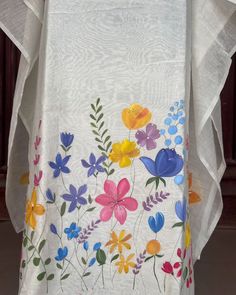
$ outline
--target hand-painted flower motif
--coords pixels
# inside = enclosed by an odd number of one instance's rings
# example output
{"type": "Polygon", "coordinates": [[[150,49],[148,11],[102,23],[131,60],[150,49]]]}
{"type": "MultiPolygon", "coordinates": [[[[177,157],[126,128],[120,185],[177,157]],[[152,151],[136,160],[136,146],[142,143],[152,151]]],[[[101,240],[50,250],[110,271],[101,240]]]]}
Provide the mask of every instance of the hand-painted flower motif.
{"type": "Polygon", "coordinates": [[[172,177],[176,175],[182,170],[184,163],[184,162],[181,156],[177,154],[175,150],[166,148],[167,149],[162,149],[158,152],[156,156],[155,161],[147,157],[140,157],[140,159],[143,163],[148,171],[148,172],[154,176],[147,181],[146,185],[147,185],[155,181],[156,183],[156,188],[157,188],[159,184],[159,180],[161,180],[164,184],[165,186],[165,180],[162,178],[167,177],[172,177]]]}
{"type": "Polygon", "coordinates": [[[37,150],[38,146],[39,146],[41,141],[41,137],[37,136],[36,136],[34,144],[35,150],[37,150]]]}
{"type": "Polygon", "coordinates": [[[152,240],[151,240],[147,243],[146,248],[147,253],[153,256],[153,255],[157,255],[160,251],[161,250],[161,246],[159,242],[160,241],[158,241],[154,239],[152,240]]]}
{"type": "Polygon", "coordinates": [[[51,189],[47,189],[46,194],[46,196],[48,200],[47,202],[51,203],[55,202],[55,197],[56,199],[55,194],[52,193],[51,189]]]}
{"type": "Polygon", "coordinates": [[[98,243],[95,243],[93,247],[93,251],[96,251],[100,249],[101,247],[101,242],[96,242],[98,243]]]}
{"type": "Polygon", "coordinates": [[[173,275],[174,274],[173,269],[173,267],[171,263],[169,262],[165,262],[162,267],[161,269],[166,273],[168,274],[172,274],[173,275]]]}
{"type": "Polygon", "coordinates": [[[38,154],[36,154],[34,159],[33,162],[35,166],[38,165],[40,159],[40,155],[38,154]]]}
{"type": "Polygon", "coordinates": [[[61,261],[65,259],[67,257],[68,253],[68,248],[66,247],[62,248],[59,248],[58,250],[58,254],[55,258],[57,261],[61,261]]]}
{"type": "Polygon", "coordinates": [[[124,246],[127,249],[131,249],[131,245],[126,242],[132,237],[131,234],[125,235],[125,230],[122,230],[119,235],[119,236],[113,231],[112,230],[111,236],[111,240],[110,240],[104,245],[107,246],[111,246],[110,249],[110,253],[111,253],[116,249],[114,248],[118,248],[118,252],[120,252],[121,253],[124,246]]]}
{"type": "Polygon", "coordinates": [[[37,204],[37,194],[35,189],[33,189],[31,199],[27,201],[26,210],[25,220],[28,225],[34,230],[36,228],[37,222],[35,216],[36,215],[42,216],[45,212],[45,209],[43,205],[39,204],[37,204]]]}
{"type": "Polygon", "coordinates": [[[75,210],[78,204],[80,205],[84,205],[87,204],[87,200],[82,196],[86,193],[87,189],[87,185],[84,185],[80,186],[78,190],[72,185],[69,186],[70,194],[64,194],[63,193],[62,198],[66,201],[72,202],[71,203],[69,207],[68,212],[71,212],[75,210]]]}
{"type": "Polygon", "coordinates": [[[137,144],[133,141],[129,141],[127,138],[120,143],[114,143],[112,146],[112,150],[109,156],[109,158],[112,162],[119,163],[120,168],[124,168],[130,166],[131,164],[131,159],[139,156],[140,152],[136,145],[137,144]]]}
{"type": "Polygon", "coordinates": [[[160,133],[155,124],[149,123],[146,127],[146,131],[142,130],[138,130],[135,135],[138,144],[143,147],[146,146],[147,150],[151,150],[156,148],[157,144],[156,145],[156,140],[160,137],[160,133]]]}
{"type": "Polygon", "coordinates": [[[114,264],[117,266],[118,266],[118,272],[121,273],[124,271],[126,273],[130,272],[129,271],[129,267],[134,268],[136,265],[132,260],[135,255],[134,253],[132,254],[130,254],[127,258],[126,260],[125,258],[121,253],[120,256],[120,260],[114,264]]]}
{"type": "Polygon", "coordinates": [[[177,201],[175,205],[175,211],[178,218],[184,223],[186,221],[187,213],[187,203],[185,198],[184,197],[183,201],[177,201]]]}
{"type": "Polygon", "coordinates": [[[50,230],[53,234],[57,235],[58,234],[56,226],[54,224],[50,224],[50,230]]]}
{"type": "Polygon", "coordinates": [[[89,245],[88,241],[86,241],[83,243],[83,247],[85,251],[88,251],[89,247],[89,245]]]}
{"type": "Polygon", "coordinates": [[[75,222],[71,223],[71,224],[69,228],[65,228],[64,231],[64,233],[68,235],[67,236],[68,240],[70,240],[74,238],[77,238],[78,237],[81,230],[81,228],[77,226],[75,222]]]}
{"type": "Polygon", "coordinates": [[[106,180],[104,183],[104,189],[105,193],[100,195],[96,197],[95,201],[104,207],[100,213],[100,219],[103,221],[109,221],[112,216],[114,211],[115,218],[119,221],[120,225],[125,223],[127,216],[127,210],[131,211],[135,211],[138,206],[138,202],[132,197],[124,197],[130,189],[130,185],[127,179],[123,178],[116,187],[114,182],[110,180],[106,180]]]}
{"type": "Polygon", "coordinates": [[[187,222],[185,228],[185,247],[188,248],[190,246],[191,242],[191,231],[190,224],[191,223],[187,222]]]}
{"type": "Polygon", "coordinates": [[[29,172],[27,172],[25,173],[20,176],[20,180],[19,181],[21,185],[28,185],[29,183],[29,172]]]}
{"type": "Polygon", "coordinates": [[[60,135],[61,140],[62,144],[65,148],[69,148],[71,145],[74,139],[74,135],[70,133],[64,132],[63,131],[60,135]]]}
{"type": "Polygon", "coordinates": [[[49,164],[49,166],[55,171],[53,172],[54,178],[55,178],[59,176],[61,172],[64,173],[70,173],[70,170],[66,165],[68,162],[70,158],[70,155],[66,156],[63,159],[60,153],[58,153],[56,157],[55,162],[50,161],[49,164]]]}
{"type": "Polygon", "coordinates": [[[128,107],[130,108],[125,108],[122,112],[122,118],[123,122],[127,128],[131,130],[136,129],[138,129],[144,127],[151,119],[152,115],[150,111],[146,108],[145,108],[138,104],[133,104],[128,107]]]}
{"type": "Polygon", "coordinates": [[[193,204],[197,203],[201,201],[201,196],[200,198],[199,194],[192,190],[192,173],[189,173],[188,177],[189,187],[189,203],[190,205],[193,204]]]}
{"type": "Polygon", "coordinates": [[[82,159],[81,162],[83,166],[83,167],[88,168],[88,177],[95,175],[96,172],[103,172],[106,170],[100,165],[108,158],[104,156],[101,156],[96,160],[95,154],[91,153],[89,159],[89,164],[86,160],[82,159]]]}
{"type": "Polygon", "coordinates": [[[39,186],[43,173],[41,170],[40,170],[38,175],[35,174],[34,177],[34,184],[35,188],[37,186],[39,186]]]}
{"type": "Polygon", "coordinates": [[[151,216],[149,217],[148,222],[150,229],[155,233],[157,233],[163,228],[165,219],[163,214],[161,212],[157,212],[155,216],[156,217],[151,216]]]}
{"type": "Polygon", "coordinates": [[[96,259],[94,256],[92,259],[91,257],[90,263],[89,261],[88,267],[90,267],[94,265],[96,261],[96,259]]]}

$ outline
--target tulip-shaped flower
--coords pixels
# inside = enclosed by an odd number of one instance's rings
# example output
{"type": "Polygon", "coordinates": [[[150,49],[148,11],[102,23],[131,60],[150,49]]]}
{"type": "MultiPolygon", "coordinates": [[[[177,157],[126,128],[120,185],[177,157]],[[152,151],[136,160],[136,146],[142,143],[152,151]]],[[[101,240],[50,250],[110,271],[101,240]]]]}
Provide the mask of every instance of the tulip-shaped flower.
{"type": "Polygon", "coordinates": [[[148,222],[149,226],[154,233],[157,233],[161,230],[164,225],[164,220],[165,222],[164,216],[161,212],[157,212],[155,216],[156,217],[151,216],[149,217],[148,222]]]}
{"type": "Polygon", "coordinates": [[[172,177],[176,175],[182,170],[184,163],[183,158],[179,155],[178,155],[174,149],[170,149],[166,148],[167,149],[162,149],[158,152],[156,156],[155,161],[147,157],[140,157],[140,159],[145,166],[149,173],[153,175],[154,177],[149,178],[147,181],[146,186],[151,183],[154,182],[156,183],[156,188],[158,187],[159,183],[159,181],[162,181],[166,186],[166,183],[164,178],[167,177],[172,177]]]}
{"type": "Polygon", "coordinates": [[[166,262],[164,263],[163,264],[163,265],[161,269],[166,273],[168,274],[172,274],[173,276],[173,267],[171,263],[170,262],[166,262]]]}

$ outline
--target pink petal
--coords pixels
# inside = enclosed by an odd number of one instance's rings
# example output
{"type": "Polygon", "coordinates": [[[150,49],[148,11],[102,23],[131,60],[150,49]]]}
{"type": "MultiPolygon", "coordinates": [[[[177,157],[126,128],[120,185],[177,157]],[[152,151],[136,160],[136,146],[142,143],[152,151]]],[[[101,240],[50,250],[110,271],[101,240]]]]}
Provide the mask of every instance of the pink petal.
{"type": "Polygon", "coordinates": [[[111,219],[113,213],[113,209],[110,207],[104,207],[100,212],[100,219],[105,222],[109,220],[110,220],[110,217],[111,219]]]}
{"type": "Polygon", "coordinates": [[[111,207],[114,203],[113,199],[109,196],[105,194],[101,194],[95,198],[95,201],[100,204],[100,205],[105,206],[111,207]]]}
{"type": "Polygon", "coordinates": [[[120,180],[117,187],[117,193],[118,195],[117,200],[121,200],[128,192],[130,189],[130,185],[127,179],[125,178],[124,178],[120,180]]]}
{"type": "Polygon", "coordinates": [[[114,211],[115,217],[119,222],[121,225],[124,224],[127,217],[127,213],[125,207],[117,205],[116,204],[114,211]]]}
{"type": "Polygon", "coordinates": [[[119,204],[123,206],[128,210],[131,211],[135,211],[137,209],[138,205],[138,204],[137,200],[131,197],[127,197],[121,200],[119,204]]]}
{"type": "Polygon", "coordinates": [[[104,183],[104,189],[105,193],[114,199],[116,199],[117,191],[117,190],[116,186],[114,182],[110,180],[106,180],[104,183]]]}

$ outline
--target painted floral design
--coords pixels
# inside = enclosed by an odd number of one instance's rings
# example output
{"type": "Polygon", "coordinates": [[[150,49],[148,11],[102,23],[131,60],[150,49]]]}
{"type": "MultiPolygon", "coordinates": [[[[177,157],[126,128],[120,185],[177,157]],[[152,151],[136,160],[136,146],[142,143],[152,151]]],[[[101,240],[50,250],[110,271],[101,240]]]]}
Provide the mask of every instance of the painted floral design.
{"type": "Polygon", "coordinates": [[[111,234],[111,239],[107,242],[105,246],[110,246],[110,253],[112,253],[117,247],[118,252],[120,252],[121,253],[123,248],[130,249],[131,249],[131,246],[127,241],[131,239],[131,234],[126,234],[125,230],[122,230],[118,236],[114,231],[111,234]]]}
{"type": "Polygon", "coordinates": [[[149,150],[155,149],[157,146],[156,140],[160,137],[160,133],[155,124],[149,123],[146,127],[146,131],[142,130],[138,130],[135,135],[137,142],[141,147],[146,147],[148,151],[149,150]]]}
{"type": "Polygon", "coordinates": [[[126,258],[121,254],[120,256],[120,260],[118,262],[117,261],[115,265],[118,266],[118,272],[121,273],[124,271],[126,273],[128,273],[130,268],[134,268],[136,265],[134,261],[131,260],[134,258],[135,254],[133,253],[131,254],[126,258]]]}
{"type": "Polygon", "coordinates": [[[75,210],[78,204],[79,205],[83,205],[87,204],[87,201],[84,195],[86,193],[87,189],[87,185],[83,185],[76,189],[76,187],[70,184],[69,189],[70,194],[63,194],[62,197],[64,200],[70,202],[70,203],[69,207],[68,212],[71,212],[75,210]]]}

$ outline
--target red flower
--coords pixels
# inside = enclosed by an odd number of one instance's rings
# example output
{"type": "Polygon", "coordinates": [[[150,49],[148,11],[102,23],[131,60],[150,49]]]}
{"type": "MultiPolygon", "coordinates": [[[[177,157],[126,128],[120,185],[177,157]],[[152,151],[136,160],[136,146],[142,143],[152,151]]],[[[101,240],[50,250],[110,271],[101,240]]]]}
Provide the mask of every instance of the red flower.
{"type": "Polygon", "coordinates": [[[35,173],[34,178],[34,186],[39,186],[41,178],[42,178],[43,173],[40,169],[38,177],[35,173]]]}
{"type": "Polygon", "coordinates": [[[181,264],[180,262],[175,262],[177,263],[174,263],[173,267],[175,268],[179,268],[181,264]]]}
{"type": "Polygon", "coordinates": [[[179,277],[181,277],[182,273],[182,269],[180,269],[177,274],[176,276],[179,277]]]}
{"type": "Polygon", "coordinates": [[[177,250],[177,253],[178,257],[182,258],[181,257],[182,251],[179,247],[177,250]]]}
{"type": "Polygon", "coordinates": [[[39,145],[41,141],[41,137],[37,136],[36,135],[35,143],[34,141],[35,150],[37,150],[37,148],[39,145]]]}
{"type": "Polygon", "coordinates": [[[39,162],[40,156],[41,155],[37,154],[35,156],[34,162],[33,160],[35,167],[39,162]]]}
{"type": "Polygon", "coordinates": [[[170,262],[166,262],[162,265],[164,266],[161,268],[165,273],[172,274],[173,276],[173,268],[170,262]]]}

